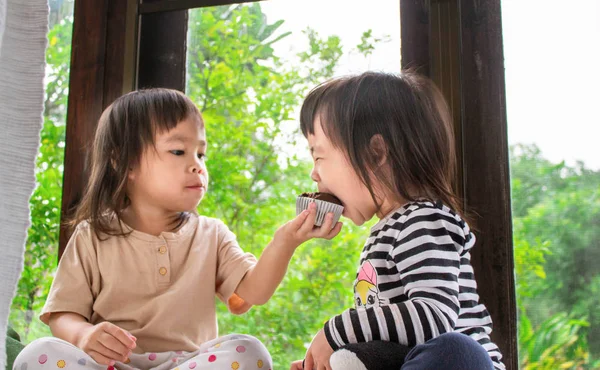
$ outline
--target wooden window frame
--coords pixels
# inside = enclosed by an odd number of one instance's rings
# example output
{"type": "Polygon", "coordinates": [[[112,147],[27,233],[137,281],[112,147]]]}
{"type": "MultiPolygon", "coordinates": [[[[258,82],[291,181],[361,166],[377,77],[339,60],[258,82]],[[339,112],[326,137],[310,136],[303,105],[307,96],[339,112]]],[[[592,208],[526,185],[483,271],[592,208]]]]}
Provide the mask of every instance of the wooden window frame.
{"type": "Polygon", "coordinates": [[[129,17],[136,8],[131,0],[75,0],[69,84],[64,162],[63,187],[61,213],[61,224],[59,240],[59,260],[72,232],[64,223],[71,215],[82,194],[87,178],[87,170],[86,166],[88,151],[94,135],[97,122],[104,108],[124,92],[134,88],[126,82],[132,79],[131,72],[135,69],[130,66],[132,59],[131,51],[135,49],[135,41],[130,37],[134,28],[129,17]]]}
{"type": "Polygon", "coordinates": [[[475,0],[401,0],[402,67],[412,67],[431,77],[442,91],[448,101],[454,120],[459,167],[457,185],[463,197],[466,209],[476,213],[477,244],[472,253],[472,264],[475,271],[480,296],[490,312],[494,325],[492,339],[501,349],[507,369],[518,369],[516,304],[510,192],[509,157],[507,130],[504,65],[500,0],[479,1],[475,0]]]}
{"type": "MultiPolygon", "coordinates": [[[[508,369],[518,369],[516,307],[506,119],[506,109],[500,0],[400,0],[401,66],[414,68],[433,79],[447,98],[453,115],[460,168],[456,184],[464,198],[466,208],[477,212],[478,246],[473,250],[472,259],[481,298],[490,311],[494,324],[492,338],[501,348],[508,369]]],[[[86,156],[100,115],[103,109],[122,93],[141,87],[161,86],[184,90],[187,22],[187,9],[252,1],[204,0],[75,0],[66,138],[63,192],[61,220],[67,218],[80,197],[87,179],[86,156]]],[[[59,259],[70,236],[70,230],[63,226],[60,233],[59,259]]]]}

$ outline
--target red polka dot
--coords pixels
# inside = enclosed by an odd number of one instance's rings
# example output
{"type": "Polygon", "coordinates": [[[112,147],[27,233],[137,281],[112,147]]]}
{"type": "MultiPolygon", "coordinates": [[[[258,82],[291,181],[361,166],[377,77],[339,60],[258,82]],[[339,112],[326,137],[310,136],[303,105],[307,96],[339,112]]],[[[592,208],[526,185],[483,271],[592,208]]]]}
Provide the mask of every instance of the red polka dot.
{"type": "Polygon", "coordinates": [[[243,353],[247,350],[246,349],[245,347],[240,345],[241,346],[237,346],[236,351],[239,353],[243,353]]]}
{"type": "Polygon", "coordinates": [[[209,355],[208,361],[210,362],[214,362],[216,361],[216,357],[215,355],[211,355],[210,357],[209,355]]]}
{"type": "Polygon", "coordinates": [[[148,357],[150,361],[154,361],[156,359],[157,355],[155,353],[151,353],[148,357]]]}
{"type": "Polygon", "coordinates": [[[190,369],[194,369],[196,366],[197,365],[196,362],[190,362],[192,363],[188,363],[190,364],[188,365],[190,369]]]}
{"type": "Polygon", "coordinates": [[[43,364],[47,362],[47,358],[48,359],[46,354],[43,354],[39,356],[38,360],[40,364],[43,364]]]}
{"type": "Polygon", "coordinates": [[[115,370],[113,366],[109,366],[108,365],[107,370],[115,370]]]}

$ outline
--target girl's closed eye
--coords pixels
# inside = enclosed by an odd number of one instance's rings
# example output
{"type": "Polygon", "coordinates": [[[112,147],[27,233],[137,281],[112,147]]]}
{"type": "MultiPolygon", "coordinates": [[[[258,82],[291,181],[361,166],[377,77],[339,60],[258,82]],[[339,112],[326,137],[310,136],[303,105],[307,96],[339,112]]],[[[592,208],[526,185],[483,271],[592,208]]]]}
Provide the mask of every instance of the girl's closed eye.
{"type": "Polygon", "coordinates": [[[185,151],[183,150],[170,150],[169,152],[177,156],[181,156],[185,154],[185,151]]]}

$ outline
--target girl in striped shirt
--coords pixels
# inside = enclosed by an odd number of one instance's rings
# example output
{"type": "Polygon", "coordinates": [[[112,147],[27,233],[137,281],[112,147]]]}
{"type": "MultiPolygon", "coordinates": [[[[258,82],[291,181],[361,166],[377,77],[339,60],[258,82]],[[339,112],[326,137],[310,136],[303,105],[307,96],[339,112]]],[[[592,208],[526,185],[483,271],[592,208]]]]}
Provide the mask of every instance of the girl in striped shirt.
{"type": "Polygon", "coordinates": [[[490,339],[492,322],[485,306],[480,302],[470,261],[470,249],[475,245],[475,238],[462,214],[461,204],[452,187],[456,165],[453,131],[448,109],[440,92],[428,79],[409,72],[398,75],[368,72],[357,76],[333,79],[313,89],[306,98],[301,111],[301,129],[308,141],[315,165],[311,174],[320,192],[331,193],[340,199],[344,207],[343,215],[359,226],[376,215],[381,220],[372,228],[362,251],[354,287],[355,306],[329,319],[315,336],[303,360],[293,362],[291,369],[403,369],[504,369],[499,349],[490,339]]]}

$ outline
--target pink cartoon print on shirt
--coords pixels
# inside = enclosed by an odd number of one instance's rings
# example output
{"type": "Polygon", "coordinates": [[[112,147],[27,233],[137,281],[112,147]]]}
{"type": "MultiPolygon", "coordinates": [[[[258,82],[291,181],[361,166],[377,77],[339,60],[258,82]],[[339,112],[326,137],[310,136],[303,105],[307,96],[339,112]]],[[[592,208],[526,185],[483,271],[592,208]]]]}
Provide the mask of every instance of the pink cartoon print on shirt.
{"type": "Polygon", "coordinates": [[[356,307],[366,306],[365,307],[379,306],[380,304],[379,292],[377,284],[377,273],[371,262],[367,260],[360,267],[354,288],[355,293],[356,307]]]}

